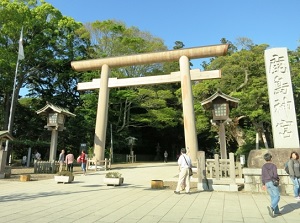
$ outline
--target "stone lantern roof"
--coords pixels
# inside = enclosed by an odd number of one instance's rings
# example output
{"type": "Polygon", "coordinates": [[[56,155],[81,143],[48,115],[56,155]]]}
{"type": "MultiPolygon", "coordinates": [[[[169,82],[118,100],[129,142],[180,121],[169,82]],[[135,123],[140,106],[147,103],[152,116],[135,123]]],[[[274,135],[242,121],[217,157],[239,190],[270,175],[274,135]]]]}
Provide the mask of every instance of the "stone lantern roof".
{"type": "Polygon", "coordinates": [[[7,131],[0,131],[0,140],[13,140],[14,139],[12,135],[6,130],[7,131]]]}
{"type": "Polygon", "coordinates": [[[232,108],[236,108],[238,106],[239,100],[240,99],[235,98],[225,94],[220,91],[217,91],[217,92],[208,98],[202,101],[201,104],[206,110],[211,110],[213,107],[213,101],[221,99],[221,100],[225,100],[229,105],[230,109],[232,108]]]}
{"type": "Polygon", "coordinates": [[[37,111],[35,112],[38,114],[47,115],[49,113],[54,111],[54,112],[65,115],[66,116],[70,116],[75,117],[76,115],[70,112],[66,109],[59,106],[54,105],[48,102],[47,102],[46,106],[45,106],[37,111]]]}

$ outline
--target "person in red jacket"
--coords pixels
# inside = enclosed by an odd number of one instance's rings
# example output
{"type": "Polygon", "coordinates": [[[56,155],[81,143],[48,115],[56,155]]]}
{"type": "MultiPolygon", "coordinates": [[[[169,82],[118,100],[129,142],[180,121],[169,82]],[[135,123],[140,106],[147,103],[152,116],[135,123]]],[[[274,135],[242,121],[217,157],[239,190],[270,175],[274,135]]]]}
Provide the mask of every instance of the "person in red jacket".
{"type": "Polygon", "coordinates": [[[86,175],[86,170],[87,156],[84,150],[82,150],[82,152],[80,156],[81,168],[83,172],[84,175],[86,175]]]}

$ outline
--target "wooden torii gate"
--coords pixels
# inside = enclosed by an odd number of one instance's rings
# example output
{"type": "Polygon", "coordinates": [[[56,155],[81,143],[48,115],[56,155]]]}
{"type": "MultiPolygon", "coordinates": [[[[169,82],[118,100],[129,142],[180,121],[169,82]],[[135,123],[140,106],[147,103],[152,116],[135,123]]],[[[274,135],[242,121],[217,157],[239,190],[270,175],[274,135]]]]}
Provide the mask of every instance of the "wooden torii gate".
{"type": "Polygon", "coordinates": [[[181,82],[182,97],[184,124],[185,144],[186,148],[189,148],[189,154],[193,162],[195,162],[197,158],[198,145],[197,138],[193,102],[192,87],[191,80],[197,80],[215,78],[220,78],[220,71],[199,72],[200,70],[190,70],[189,65],[189,59],[203,58],[217,56],[222,56],[227,53],[228,45],[226,44],[221,44],[219,45],[207,46],[167,51],[133,55],[81,61],[75,61],[71,62],[72,68],[77,71],[84,71],[101,69],[101,79],[95,79],[91,82],[83,83],[78,83],[78,90],[84,90],[100,88],[98,102],[94,142],[94,159],[99,160],[104,160],[107,120],[109,93],[109,87],[115,87],[153,84],[177,82],[181,82]],[[172,73],[169,75],[164,75],[144,77],[119,79],[115,78],[109,78],[110,72],[110,68],[154,63],[175,61],[179,59],[180,71],[172,73]]]}

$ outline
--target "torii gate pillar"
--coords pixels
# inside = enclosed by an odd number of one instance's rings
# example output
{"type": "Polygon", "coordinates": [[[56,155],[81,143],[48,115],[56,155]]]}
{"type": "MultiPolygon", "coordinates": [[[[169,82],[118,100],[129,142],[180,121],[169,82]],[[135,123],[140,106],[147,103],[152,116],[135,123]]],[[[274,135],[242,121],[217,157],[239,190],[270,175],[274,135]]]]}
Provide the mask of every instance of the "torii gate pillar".
{"type": "Polygon", "coordinates": [[[101,68],[101,76],[96,125],[95,129],[94,148],[95,160],[104,160],[105,145],[107,121],[109,92],[108,84],[109,80],[110,68],[134,65],[154,63],[173,61],[179,60],[182,92],[183,114],[184,119],[185,145],[193,162],[197,160],[197,154],[198,148],[193,101],[190,70],[189,67],[189,59],[203,58],[208,57],[225,55],[227,53],[228,45],[226,44],[219,44],[221,45],[208,46],[184,49],[160,52],[142,54],[127,56],[88,60],[84,61],[73,61],[71,64],[73,69],[77,71],[97,70],[101,68]]]}
{"type": "Polygon", "coordinates": [[[108,65],[104,64],[102,67],[101,72],[101,78],[99,94],[98,101],[97,113],[95,130],[94,143],[94,154],[96,159],[99,160],[104,160],[106,135],[107,123],[108,115],[108,111],[109,93],[108,82],[110,74],[110,69],[108,65]]]}
{"type": "Polygon", "coordinates": [[[182,56],[179,61],[181,77],[181,84],[182,102],[183,112],[184,128],[185,142],[188,154],[193,162],[196,161],[197,156],[198,146],[196,130],[195,117],[193,101],[192,86],[191,78],[190,74],[189,61],[188,57],[184,56],[182,56]]]}

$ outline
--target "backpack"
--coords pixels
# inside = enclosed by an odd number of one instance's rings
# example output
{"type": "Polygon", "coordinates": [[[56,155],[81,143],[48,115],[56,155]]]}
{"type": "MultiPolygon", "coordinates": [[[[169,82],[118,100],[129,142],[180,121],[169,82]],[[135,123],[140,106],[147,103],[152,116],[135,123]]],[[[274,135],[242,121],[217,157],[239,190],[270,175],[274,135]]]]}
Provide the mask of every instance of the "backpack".
{"type": "Polygon", "coordinates": [[[284,165],[284,169],[287,174],[289,174],[289,169],[288,165],[289,161],[287,161],[284,165]]]}

